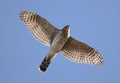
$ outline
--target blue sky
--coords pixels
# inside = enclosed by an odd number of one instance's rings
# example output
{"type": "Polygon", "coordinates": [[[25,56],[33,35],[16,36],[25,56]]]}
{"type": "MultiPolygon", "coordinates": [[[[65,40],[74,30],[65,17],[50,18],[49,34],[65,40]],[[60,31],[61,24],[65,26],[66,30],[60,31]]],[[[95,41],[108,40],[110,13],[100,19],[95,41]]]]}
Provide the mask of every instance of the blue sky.
{"type": "Polygon", "coordinates": [[[0,34],[1,41],[0,42],[0,83],[56,83],[76,83],[120,83],[120,43],[120,0],[28,0],[1,0],[0,3],[0,23],[1,27],[0,34]],[[52,24],[60,29],[64,27],[65,25],[69,24],[71,28],[71,35],[75,38],[86,43],[95,48],[99,51],[104,59],[104,64],[99,67],[83,64],[78,64],[71,62],[65,58],[59,53],[58,55],[53,61],[46,72],[44,73],[39,72],[38,67],[38,66],[41,62],[48,52],[49,48],[43,45],[34,39],[31,34],[26,28],[26,27],[23,23],[19,18],[19,12],[25,10],[29,10],[37,13],[48,20],[52,24]]]}

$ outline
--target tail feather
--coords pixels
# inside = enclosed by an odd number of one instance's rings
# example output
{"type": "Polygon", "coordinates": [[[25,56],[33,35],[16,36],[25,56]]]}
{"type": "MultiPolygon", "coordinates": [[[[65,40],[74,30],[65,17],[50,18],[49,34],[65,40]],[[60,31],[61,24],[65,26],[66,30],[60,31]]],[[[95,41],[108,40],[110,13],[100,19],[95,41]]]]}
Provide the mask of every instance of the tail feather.
{"type": "Polygon", "coordinates": [[[47,58],[46,56],[42,62],[39,67],[42,72],[45,72],[48,67],[50,63],[51,62],[46,59],[47,58]]]}

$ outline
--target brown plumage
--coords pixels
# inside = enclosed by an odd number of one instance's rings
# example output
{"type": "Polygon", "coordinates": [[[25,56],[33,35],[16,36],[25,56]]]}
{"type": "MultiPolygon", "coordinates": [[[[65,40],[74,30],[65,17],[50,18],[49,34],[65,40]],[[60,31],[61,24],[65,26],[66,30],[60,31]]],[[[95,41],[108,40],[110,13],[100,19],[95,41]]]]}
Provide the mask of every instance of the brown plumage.
{"type": "Polygon", "coordinates": [[[22,11],[20,14],[20,16],[21,20],[25,23],[27,27],[30,31],[34,37],[44,44],[48,46],[50,46],[50,51],[49,51],[47,56],[45,57],[43,61],[40,65],[40,70],[44,72],[47,68],[51,62],[54,57],[55,57],[58,52],[60,52],[67,58],[72,61],[81,63],[85,63],[95,65],[99,65],[103,63],[103,60],[99,53],[93,48],[84,43],[79,41],[75,39],[70,36],[69,27],[68,25],[63,28],[62,30],[58,29],[49,23],[47,20],[40,16],[35,13],[28,11],[22,11]]]}

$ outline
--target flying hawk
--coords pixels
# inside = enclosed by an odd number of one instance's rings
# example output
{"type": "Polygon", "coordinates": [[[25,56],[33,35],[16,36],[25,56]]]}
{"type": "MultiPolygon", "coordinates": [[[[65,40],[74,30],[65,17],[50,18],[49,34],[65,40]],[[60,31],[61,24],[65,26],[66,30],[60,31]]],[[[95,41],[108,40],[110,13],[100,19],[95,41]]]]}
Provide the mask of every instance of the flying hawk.
{"type": "Polygon", "coordinates": [[[70,60],[74,62],[83,63],[85,63],[95,65],[99,65],[103,63],[103,60],[100,54],[93,48],[82,42],[77,40],[70,36],[70,30],[69,25],[64,26],[63,29],[58,29],[52,25],[45,19],[37,14],[33,12],[27,11],[24,11],[20,12],[20,19],[22,20],[35,38],[42,43],[48,46],[50,46],[50,49],[47,55],[42,62],[39,67],[42,72],[45,72],[47,68],[53,59],[57,54],[59,51],[64,56],[70,60]]]}

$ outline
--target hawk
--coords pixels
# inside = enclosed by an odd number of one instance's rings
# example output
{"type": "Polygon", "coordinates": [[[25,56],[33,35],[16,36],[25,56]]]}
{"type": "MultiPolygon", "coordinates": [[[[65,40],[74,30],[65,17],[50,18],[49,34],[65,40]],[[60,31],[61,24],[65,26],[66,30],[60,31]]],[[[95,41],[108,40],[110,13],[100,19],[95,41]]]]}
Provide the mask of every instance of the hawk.
{"type": "Polygon", "coordinates": [[[59,52],[68,59],[74,62],[90,64],[95,65],[101,65],[103,62],[103,60],[101,56],[98,52],[97,50],[82,42],[77,40],[70,36],[70,30],[69,25],[64,26],[62,30],[58,29],[52,25],[44,18],[33,12],[27,11],[22,11],[21,13],[20,11],[20,16],[19,16],[21,20],[22,20],[35,38],[42,43],[48,46],[50,46],[50,49],[47,55],[43,60],[41,64],[39,65],[39,69],[43,72],[45,72],[49,65],[53,59],[57,54],[59,52]]]}

